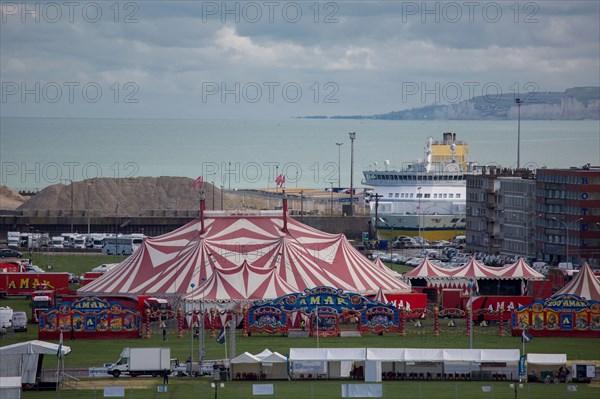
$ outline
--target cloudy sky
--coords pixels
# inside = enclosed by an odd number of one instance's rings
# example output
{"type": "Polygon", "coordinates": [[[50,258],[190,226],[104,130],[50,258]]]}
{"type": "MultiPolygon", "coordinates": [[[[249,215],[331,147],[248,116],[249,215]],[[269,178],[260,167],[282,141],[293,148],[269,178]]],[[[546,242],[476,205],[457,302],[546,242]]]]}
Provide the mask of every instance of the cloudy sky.
{"type": "Polygon", "coordinates": [[[344,115],[381,113],[435,103],[456,102],[474,95],[533,91],[562,91],[568,87],[600,85],[600,1],[479,2],[339,1],[266,1],[212,2],[190,1],[2,2],[0,34],[1,116],[16,116],[200,118],[266,118],[305,115],[344,115]]]}

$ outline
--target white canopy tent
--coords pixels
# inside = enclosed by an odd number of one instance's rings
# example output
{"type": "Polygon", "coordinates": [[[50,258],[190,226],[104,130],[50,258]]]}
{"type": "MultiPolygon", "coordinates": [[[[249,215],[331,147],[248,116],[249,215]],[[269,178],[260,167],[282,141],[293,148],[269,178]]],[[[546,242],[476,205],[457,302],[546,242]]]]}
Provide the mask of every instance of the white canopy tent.
{"type": "Polygon", "coordinates": [[[285,356],[277,352],[273,352],[272,354],[268,356],[261,359],[262,372],[266,379],[288,379],[288,371],[287,364],[288,360],[285,356]]]}
{"type": "Polygon", "coordinates": [[[248,352],[245,352],[230,360],[231,370],[231,374],[234,379],[246,379],[249,374],[260,376],[260,359],[253,355],[248,352]]]}
{"type": "MultiPolygon", "coordinates": [[[[497,374],[505,375],[509,378],[518,376],[518,363],[520,354],[518,349],[431,349],[409,348],[367,348],[366,357],[368,368],[375,367],[378,374],[396,376],[400,375],[409,379],[441,379],[443,375],[454,377],[456,374],[472,376],[474,372],[480,379],[482,375],[491,376],[497,374]]],[[[367,370],[365,375],[375,375],[371,370],[367,370]]]]}
{"type": "Polygon", "coordinates": [[[548,354],[532,353],[528,353],[526,358],[527,364],[548,365],[566,365],[567,361],[567,357],[566,354],[548,354]]]}
{"type": "Polygon", "coordinates": [[[559,375],[558,371],[561,367],[566,371],[567,358],[566,354],[550,354],[528,353],[526,359],[528,376],[533,376],[543,381],[551,381],[559,375]]]}
{"type": "Polygon", "coordinates": [[[0,398],[5,399],[20,399],[21,395],[21,387],[22,383],[21,381],[21,377],[16,376],[14,377],[0,377],[0,398]]]}
{"type": "Polygon", "coordinates": [[[0,348],[0,376],[7,377],[20,376],[22,379],[22,384],[35,384],[39,381],[37,377],[38,364],[41,360],[40,355],[50,355],[57,356],[60,346],[63,357],[71,352],[70,347],[37,340],[34,340],[1,347],[0,348]]]}
{"type": "Polygon", "coordinates": [[[349,377],[353,366],[358,367],[364,367],[364,363],[366,358],[366,348],[290,348],[290,354],[289,359],[293,377],[302,379],[305,375],[309,378],[315,377],[334,378],[344,378],[349,377]]]}
{"type": "Polygon", "coordinates": [[[272,355],[274,353],[267,348],[258,354],[254,355],[254,356],[260,360],[261,360],[272,355]]]}

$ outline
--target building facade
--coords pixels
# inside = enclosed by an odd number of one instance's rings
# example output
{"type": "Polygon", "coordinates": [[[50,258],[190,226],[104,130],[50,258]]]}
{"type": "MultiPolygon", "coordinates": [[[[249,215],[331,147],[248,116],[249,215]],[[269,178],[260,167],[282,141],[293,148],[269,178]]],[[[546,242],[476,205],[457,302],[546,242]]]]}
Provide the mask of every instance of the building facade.
{"type": "Polygon", "coordinates": [[[502,177],[498,178],[499,183],[498,202],[498,218],[500,226],[500,230],[498,238],[500,247],[500,253],[503,255],[516,256],[521,256],[528,259],[534,259],[536,255],[535,244],[535,227],[538,221],[540,214],[535,211],[536,189],[534,175],[530,174],[522,177],[502,177]]]}
{"type": "Polygon", "coordinates": [[[600,166],[591,166],[587,165],[583,167],[566,169],[538,169],[536,183],[536,211],[541,215],[536,226],[536,251],[538,259],[554,264],[561,262],[570,262],[577,265],[585,261],[592,266],[600,266],[600,166]]]}

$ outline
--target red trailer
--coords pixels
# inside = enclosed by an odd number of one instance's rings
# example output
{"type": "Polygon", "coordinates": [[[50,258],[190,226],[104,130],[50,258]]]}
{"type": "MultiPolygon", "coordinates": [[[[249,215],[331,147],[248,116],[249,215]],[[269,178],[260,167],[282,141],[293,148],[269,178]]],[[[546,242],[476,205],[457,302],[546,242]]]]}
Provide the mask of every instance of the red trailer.
{"type": "Polygon", "coordinates": [[[87,272],[83,274],[79,280],[79,284],[81,288],[82,287],[94,280],[104,275],[104,272],[87,272]]]}
{"type": "Polygon", "coordinates": [[[3,260],[0,264],[0,273],[15,272],[23,272],[24,268],[21,261],[19,260],[3,260]]]}
{"type": "Polygon", "coordinates": [[[69,273],[30,273],[10,272],[8,273],[0,273],[0,297],[7,296],[31,296],[34,291],[42,289],[47,289],[56,291],[56,295],[68,294],[69,282],[69,273]]]}
{"type": "Polygon", "coordinates": [[[56,305],[56,290],[39,290],[33,292],[31,296],[31,302],[30,306],[32,309],[32,315],[31,322],[37,323],[39,319],[39,313],[48,311],[48,310],[56,305]]]}

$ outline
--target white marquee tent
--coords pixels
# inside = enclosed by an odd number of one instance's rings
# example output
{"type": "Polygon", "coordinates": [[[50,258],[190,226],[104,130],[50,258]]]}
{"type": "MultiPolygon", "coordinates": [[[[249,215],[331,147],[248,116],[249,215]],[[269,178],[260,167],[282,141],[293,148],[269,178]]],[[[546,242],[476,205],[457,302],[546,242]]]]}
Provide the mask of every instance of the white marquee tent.
{"type": "Polygon", "coordinates": [[[35,384],[37,381],[37,372],[39,363],[42,355],[51,355],[56,359],[60,346],[63,357],[71,352],[70,347],[38,340],[34,340],[0,347],[0,376],[4,377],[21,376],[23,384],[35,384]]]}

